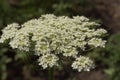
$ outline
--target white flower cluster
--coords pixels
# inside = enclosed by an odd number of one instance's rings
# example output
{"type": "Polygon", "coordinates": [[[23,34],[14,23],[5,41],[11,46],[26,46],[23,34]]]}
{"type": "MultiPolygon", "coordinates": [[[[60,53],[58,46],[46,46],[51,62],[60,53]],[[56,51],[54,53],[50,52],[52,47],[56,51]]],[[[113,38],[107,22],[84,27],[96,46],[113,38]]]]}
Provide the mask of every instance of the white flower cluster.
{"type": "Polygon", "coordinates": [[[45,55],[41,57],[40,57],[38,61],[39,61],[39,66],[40,64],[43,68],[44,69],[48,67],[49,65],[49,67],[53,67],[55,64],[57,67],[58,63],[57,62],[59,59],[56,55],[52,54],[47,54],[45,55]]]}
{"type": "Polygon", "coordinates": [[[18,28],[20,28],[19,24],[15,23],[14,23],[10,25],[9,25],[2,30],[3,33],[1,37],[0,42],[3,43],[5,41],[13,38],[18,30],[18,28]]]}
{"type": "Polygon", "coordinates": [[[2,30],[3,33],[1,37],[0,42],[2,43],[8,40],[8,41],[10,45],[13,49],[17,49],[26,51],[30,51],[32,50],[34,51],[36,55],[40,56],[38,61],[40,66],[41,65],[43,68],[52,67],[58,65],[58,64],[60,60],[59,56],[67,57],[71,57],[75,59],[77,59],[73,62],[72,66],[74,69],[78,69],[78,71],[84,70],[87,71],[94,65],[93,62],[86,57],[78,57],[78,55],[80,55],[78,48],[84,51],[87,49],[86,46],[89,46],[89,48],[94,47],[94,48],[99,47],[104,47],[106,42],[105,40],[102,40],[102,36],[107,33],[107,31],[103,29],[99,28],[94,28],[100,25],[99,24],[89,20],[88,18],[81,16],[75,16],[72,18],[71,18],[64,16],[60,16],[58,17],[52,14],[45,14],[47,15],[43,15],[38,19],[34,19],[24,23],[25,24],[20,25],[16,23],[11,24],[2,30]]]}
{"type": "Polygon", "coordinates": [[[94,68],[93,61],[88,58],[89,57],[79,56],[81,57],[77,58],[76,59],[73,63],[72,65],[73,69],[77,69],[80,73],[82,70],[86,71],[90,71],[91,68],[94,68]]]}

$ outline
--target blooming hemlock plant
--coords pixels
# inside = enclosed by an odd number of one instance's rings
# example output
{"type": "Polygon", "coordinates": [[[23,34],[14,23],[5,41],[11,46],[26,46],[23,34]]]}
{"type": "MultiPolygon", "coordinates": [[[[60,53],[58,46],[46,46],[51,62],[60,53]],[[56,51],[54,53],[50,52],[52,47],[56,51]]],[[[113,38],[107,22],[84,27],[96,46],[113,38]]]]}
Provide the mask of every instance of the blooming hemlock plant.
{"type": "Polygon", "coordinates": [[[87,18],[82,16],[75,16],[72,18],[71,18],[64,16],[60,16],[58,17],[52,14],[45,14],[47,15],[43,15],[38,19],[33,19],[24,23],[25,24],[20,25],[16,23],[11,24],[6,27],[2,30],[3,33],[0,40],[1,43],[8,41],[10,46],[14,49],[17,49],[27,51],[34,51],[34,54],[39,56],[38,62],[44,69],[48,67],[59,66],[59,61],[61,60],[60,56],[65,57],[70,57],[75,60],[73,62],[71,65],[73,68],[73,69],[77,69],[78,71],[85,70],[83,71],[88,71],[92,68],[94,67],[93,61],[89,59],[89,57],[82,56],[79,50],[83,50],[81,51],[83,52],[89,48],[105,47],[105,45],[106,41],[102,39],[103,35],[104,35],[108,32],[104,29],[96,27],[100,25],[99,24],[95,22],[91,21],[87,18]]]}

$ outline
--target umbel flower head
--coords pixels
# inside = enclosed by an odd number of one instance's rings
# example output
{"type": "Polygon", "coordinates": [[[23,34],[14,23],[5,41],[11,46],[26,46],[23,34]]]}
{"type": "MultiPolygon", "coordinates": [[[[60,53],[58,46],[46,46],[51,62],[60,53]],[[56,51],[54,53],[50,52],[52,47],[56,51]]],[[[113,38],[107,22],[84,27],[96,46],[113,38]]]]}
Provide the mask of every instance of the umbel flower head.
{"type": "Polygon", "coordinates": [[[42,15],[41,17],[37,19],[33,19],[28,21],[21,25],[17,24],[19,23],[14,23],[9,25],[2,30],[3,35],[2,33],[1,37],[0,42],[3,43],[7,41],[9,44],[13,49],[17,49],[29,52],[30,50],[34,51],[34,54],[39,56],[38,63],[39,61],[39,65],[43,67],[44,69],[48,67],[58,66],[61,59],[60,57],[70,57],[74,60],[71,66],[79,71],[89,71],[92,67],[93,69],[93,61],[88,58],[89,57],[82,56],[79,50],[83,50],[81,51],[83,52],[89,48],[105,47],[105,45],[106,41],[102,39],[103,37],[107,32],[105,29],[100,28],[98,23],[91,21],[87,18],[83,16],[75,16],[72,18],[71,18],[64,16],[60,16],[58,17],[52,14],[45,14],[47,15],[42,15]]]}

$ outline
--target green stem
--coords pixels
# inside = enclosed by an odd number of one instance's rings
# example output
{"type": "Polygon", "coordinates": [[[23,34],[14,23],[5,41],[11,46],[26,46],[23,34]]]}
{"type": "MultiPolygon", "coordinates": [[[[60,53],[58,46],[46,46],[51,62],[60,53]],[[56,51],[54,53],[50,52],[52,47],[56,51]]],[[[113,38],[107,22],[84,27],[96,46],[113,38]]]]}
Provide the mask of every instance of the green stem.
{"type": "Polygon", "coordinates": [[[54,80],[54,68],[49,68],[48,73],[49,78],[48,76],[49,80],[54,80]]]}

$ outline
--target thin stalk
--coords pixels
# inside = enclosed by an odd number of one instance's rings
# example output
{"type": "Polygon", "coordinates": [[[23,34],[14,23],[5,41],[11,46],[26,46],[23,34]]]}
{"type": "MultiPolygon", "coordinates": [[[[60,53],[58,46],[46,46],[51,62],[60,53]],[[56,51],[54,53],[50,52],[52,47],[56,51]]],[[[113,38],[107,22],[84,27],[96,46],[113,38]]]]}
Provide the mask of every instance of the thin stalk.
{"type": "Polygon", "coordinates": [[[54,68],[49,68],[48,73],[49,78],[48,76],[49,80],[54,80],[54,68]]]}

